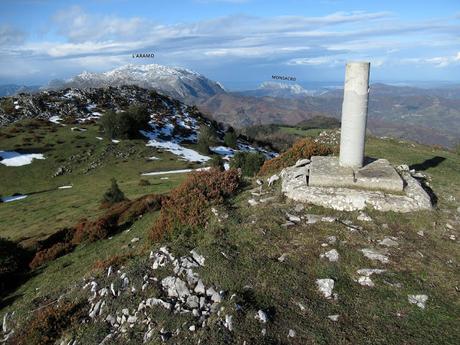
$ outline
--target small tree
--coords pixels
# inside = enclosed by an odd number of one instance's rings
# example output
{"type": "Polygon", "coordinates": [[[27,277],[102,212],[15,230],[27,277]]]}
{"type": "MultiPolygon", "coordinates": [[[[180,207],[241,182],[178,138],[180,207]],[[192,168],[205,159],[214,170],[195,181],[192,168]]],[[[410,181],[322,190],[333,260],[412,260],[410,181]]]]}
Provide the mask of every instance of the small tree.
{"type": "Polygon", "coordinates": [[[237,148],[237,135],[231,126],[228,131],[225,133],[224,140],[225,145],[228,147],[235,149],[237,148]]]}
{"type": "Polygon", "coordinates": [[[103,202],[106,203],[110,205],[126,200],[124,193],[121,191],[117,183],[116,179],[112,178],[111,181],[111,186],[106,192],[103,197],[103,202]]]}
{"type": "Polygon", "coordinates": [[[200,128],[197,145],[198,145],[198,149],[201,153],[206,154],[210,153],[209,147],[213,145],[217,144],[218,140],[216,132],[214,128],[210,126],[205,125],[201,125],[200,128]]]}
{"type": "Polygon", "coordinates": [[[251,177],[256,175],[263,164],[265,160],[265,156],[258,152],[237,152],[234,156],[230,162],[230,168],[240,168],[244,176],[249,176],[251,177]]]}
{"type": "Polygon", "coordinates": [[[150,118],[147,108],[143,106],[130,106],[126,112],[121,112],[107,111],[101,118],[101,125],[104,130],[106,136],[111,139],[133,139],[139,137],[139,130],[148,129],[150,118]]]}
{"type": "Polygon", "coordinates": [[[216,168],[222,171],[223,169],[224,171],[224,163],[222,159],[219,155],[215,155],[211,158],[210,162],[210,166],[214,168],[216,168]]]}

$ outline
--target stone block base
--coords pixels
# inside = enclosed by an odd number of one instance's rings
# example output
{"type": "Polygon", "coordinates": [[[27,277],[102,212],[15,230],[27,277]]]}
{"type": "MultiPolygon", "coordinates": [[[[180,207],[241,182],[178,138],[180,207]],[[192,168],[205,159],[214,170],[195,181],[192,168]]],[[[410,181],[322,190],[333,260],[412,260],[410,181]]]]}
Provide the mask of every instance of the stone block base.
{"type": "Polygon", "coordinates": [[[338,157],[326,156],[313,156],[309,168],[309,173],[308,186],[317,187],[344,187],[359,188],[371,190],[380,190],[396,192],[402,192],[404,187],[403,180],[396,170],[391,166],[387,160],[383,159],[379,159],[369,163],[363,167],[355,170],[349,167],[344,167],[340,166],[338,157]]]}

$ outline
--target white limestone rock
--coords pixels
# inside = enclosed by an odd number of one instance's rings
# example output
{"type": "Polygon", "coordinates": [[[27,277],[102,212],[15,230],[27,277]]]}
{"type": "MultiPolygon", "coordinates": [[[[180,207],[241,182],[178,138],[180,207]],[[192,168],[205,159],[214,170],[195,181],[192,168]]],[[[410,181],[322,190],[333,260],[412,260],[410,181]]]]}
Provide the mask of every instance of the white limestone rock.
{"type": "Polygon", "coordinates": [[[361,221],[368,222],[372,221],[372,218],[365,213],[364,212],[360,212],[360,213],[357,218],[357,220],[361,221]]]}
{"type": "Polygon", "coordinates": [[[325,298],[330,299],[332,295],[332,291],[334,287],[334,280],[329,278],[325,278],[327,279],[318,279],[316,280],[316,284],[318,288],[318,290],[322,293],[325,298]]]}
{"type": "Polygon", "coordinates": [[[389,247],[396,247],[400,244],[396,241],[396,238],[392,237],[386,237],[382,240],[378,241],[378,244],[382,246],[389,247]]]}
{"type": "Polygon", "coordinates": [[[311,160],[309,159],[300,159],[295,163],[294,167],[298,168],[299,167],[303,167],[309,164],[310,164],[311,160]]]}
{"type": "Polygon", "coordinates": [[[233,329],[233,322],[232,320],[233,316],[231,315],[225,315],[225,319],[224,326],[225,327],[230,331],[234,330],[233,329]]]}
{"type": "Polygon", "coordinates": [[[289,329],[288,334],[288,338],[293,338],[297,335],[296,334],[295,330],[291,329],[289,329]]]}
{"type": "Polygon", "coordinates": [[[337,314],[333,314],[335,315],[329,315],[328,317],[331,321],[336,322],[338,321],[339,317],[339,315],[337,314]]]}
{"type": "Polygon", "coordinates": [[[363,286],[374,287],[375,285],[372,280],[369,276],[360,276],[358,279],[358,283],[363,286]]]}
{"type": "Polygon", "coordinates": [[[274,183],[275,182],[279,180],[280,178],[280,176],[276,174],[275,174],[271,176],[267,179],[268,185],[268,186],[272,186],[274,183]]]}
{"type": "Polygon", "coordinates": [[[369,248],[363,248],[365,249],[361,249],[361,251],[365,257],[371,260],[374,260],[379,261],[382,263],[388,263],[389,261],[389,257],[384,254],[373,249],[369,248]]]}
{"type": "Polygon", "coordinates": [[[339,259],[339,254],[336,249],[333,249],[325,253],[320,255],[320,258],[326,258],[331,262],[337,262],[339,259]]]}
{"type": "Polygon", "coordinates": [[[268,319],[268,317],[266,313],[262,310],[258,310],[257,315],[256,313],[255,319],[259,320],[262,323],[267,323],[268,319]]]}
{"type": "Polygon", "coordinates": [[[423,294],[419,295],[408,295],[408,299],[409,303],[414,304],[415,304],[422,309],[425,309],[425,306],[428,299],[428,296],[423,294]]]}
{"type": "Polygon", "coordinates": [[[387,269],[369,269],[365,268],[367,269],[358,269],[357,272],[359,275],[369,277],[374,274],[381,274],[387,271],[385,270],[387,269]]]}

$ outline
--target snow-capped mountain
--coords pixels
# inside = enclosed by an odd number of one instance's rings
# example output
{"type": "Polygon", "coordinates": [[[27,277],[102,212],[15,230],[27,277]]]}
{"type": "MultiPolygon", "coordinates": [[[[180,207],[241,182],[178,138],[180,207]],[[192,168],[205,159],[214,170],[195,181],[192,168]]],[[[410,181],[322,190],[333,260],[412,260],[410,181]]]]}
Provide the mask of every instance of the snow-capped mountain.
{"type": "Polygon", "coordinates": [[[325,91],[322,89],[304,89],[301,85],[297,84],[293,84],[282,82],[267,81],[260,84],[258,88],[254,90],[250,90],[239,92],[241,94],[249,96],[262,97],[273,97],[289,99],[292,98],[302,98],[306,96],[315,96],[319,95],[325,91]]]}
{"type": "Polygon", "coordinates": [[[199,98],[206,97],[210,97],[219,93],[225,92],[221,84],[213,81],[196,72],[184,68],[174,67],[169,67],[156,64],[152,64],[138,65],[130,64],[102,73],[94,73],[84,72],[67,80],[55,80],[50,82],[45,88],[51,89],[76,88],[82,89],[112,86],[134,85],[148,89],[154,89],[161,93],[182,101],[191,102],[199,98]]]}

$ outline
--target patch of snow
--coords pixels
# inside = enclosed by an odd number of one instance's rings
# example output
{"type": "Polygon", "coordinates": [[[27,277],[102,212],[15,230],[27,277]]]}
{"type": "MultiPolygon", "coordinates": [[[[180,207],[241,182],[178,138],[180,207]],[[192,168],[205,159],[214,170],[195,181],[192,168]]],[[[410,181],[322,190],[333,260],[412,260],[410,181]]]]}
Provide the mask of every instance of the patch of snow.
{"type": "Polygon", "coordinates": [[[104,139],[101,137],[97,137],[95,138],[102,141],[104,139]]]}
{"type": "Polygon", "coordinates": [[[208,167],[204,167],[206,168],[190,169],[184,169],[167,171],[163,171],[146,173],[142,173],[141,175],[144,176],[149,176],[162,175],[169,174],[186,173],[194,171],[205,171],[211,169],[208,167]]]}
{"type": "Polygon", "coordinates": [[[153,156],[152,156],[147,159],[149,160],[160,160],[160,158],[153,156]]]}
{"type": "Polygon", "coordinates": [[[66,186],[61,186],[57,188],[59,189],[70,189],[74,187],[71,185],[64,185],[66,186]]]}
{"type": "Polygon", "coordinates": [[[224,168],[225,170],[229,170],[230,168],[230,164],[226,162],[224,164],[224,168]]]}
{"type": "Polygon", "coordinates": [[[53,116],[49,118],[49,121],[56,124],[60,124],[60,122],[58,122],[62,120],[62,118],[58,116],[53,116]]]}
{"type": "Polygon", "coordinates": [[[45,158],[43,154],[22,154],[18,152],[14,151],[0,151],[0,156],[1,158],[0,163],[6,166],[15,167],[31,164],[34,158],[35,159],[45,159],[45,158]]]}
{"type": "Polygon", "coordinates": [[[149,132],[141,131],[145,136],[149,138],[147,145],[153,147],[157,149],[162,149],[170,152],[181,157],[182,157],[188,161],[195,162],[205,162],[211,158],[203,155],[192,149],[186,148],[178,143],[171,141],[165,141],[156,138],[156,134],[149,132]]]}
{"type": "Polygon", "coordinates": [[[3,197],[1,198],[4,203],[15,201],[21,200],[26,198],[29,196],[27,195],[14,195],[16,196],[3,197]]]}
{"type": "Polygon", "coordinates": [[[235,151],[231,148],[223,146],[217,146],[215,147],[210,147],[209,149],[213,152],[220,155],[225,156],[231,157],[234,155],[235,151]]]}
{"type": "Polygon", "coordinates": [[[116,144],[121,142],[119,141],[121,140],[112,139],[112,141],[111,139],[112,143],[116,143],[116,144]]]}

